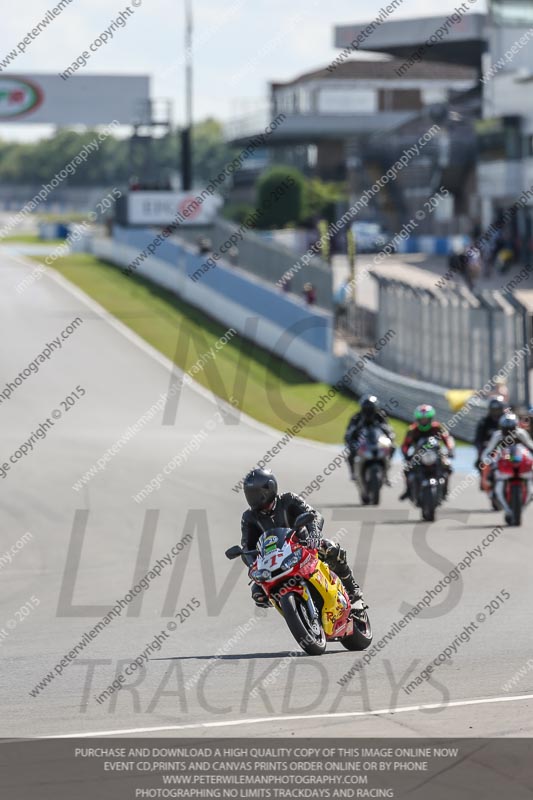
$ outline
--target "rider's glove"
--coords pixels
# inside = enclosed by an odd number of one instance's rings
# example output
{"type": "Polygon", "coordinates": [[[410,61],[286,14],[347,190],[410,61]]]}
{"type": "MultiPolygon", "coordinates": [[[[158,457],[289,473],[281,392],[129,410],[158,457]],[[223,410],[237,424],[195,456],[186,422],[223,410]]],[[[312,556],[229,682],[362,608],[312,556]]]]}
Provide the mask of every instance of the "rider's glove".
{"type": "Polygon", "coordinates": [[[301,544],[307,544],[309,540],[309,533],[307,527],[303,526],[295,531],[296,537],[301,544]]]}
{"type": "Polygon", "coordinates": [[[346,550],[342,549],[339,544],[327,539],[322,539],[320,545],[319,549],[322,555],[326,558],[332,558],[339,562],[344,564],[347,563],[347,554],[346,550]]]}

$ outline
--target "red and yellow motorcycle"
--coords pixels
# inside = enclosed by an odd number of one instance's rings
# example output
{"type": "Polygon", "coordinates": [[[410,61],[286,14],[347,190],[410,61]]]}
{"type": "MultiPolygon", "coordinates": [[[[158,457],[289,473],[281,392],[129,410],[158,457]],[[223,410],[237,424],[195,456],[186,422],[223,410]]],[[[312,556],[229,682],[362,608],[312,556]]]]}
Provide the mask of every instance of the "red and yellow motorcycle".
{"type": "Polygon", "coordinates": [[[310,655],[320,655],[325,652],[328,641],[339,641],[347,650],[358,651],[366,649],[372,643],[372,632],[367,610],[361,601],[352,608],[346,591],[340,579],[320,558],[317,550],[299,542],[298,531],[311,522],[314,515],[306,513],[298,516],[293,528],[275,528],[264,533],[258,541],[256,550],[246,551],[237,545],[226,551],[226,557],[233,559],[243,556],[255,559],[249,568],[249,578],[263,588],[270,602],[284,618],[293,636],[303,650],[310,655]]]}

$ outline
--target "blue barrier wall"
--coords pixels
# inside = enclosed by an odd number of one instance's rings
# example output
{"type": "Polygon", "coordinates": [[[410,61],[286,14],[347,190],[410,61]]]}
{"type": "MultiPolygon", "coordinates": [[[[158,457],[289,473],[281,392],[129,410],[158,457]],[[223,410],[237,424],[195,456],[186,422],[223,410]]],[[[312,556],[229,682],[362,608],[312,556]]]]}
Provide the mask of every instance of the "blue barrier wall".
{"type": "MultiPolygon", "coordinates": [[[[221,296],[226,296],[234,302],[246,308],[252,316],[261,316],[284,330],[297,331],[300,338],[313,347],[327,352],[331,351],[331,315],[319,309],[311,308],[301,301],[285,294],[279,289],[247,273],[242,268],[231,266],[222,260],[216,261],[216,266],[195,280],[192,277],[205,263],[209,256],[196,254],[190,247],[174,238],[163,241],[154,254],[157,258],[165,261],[186,276],[190,285],[187,292],[188,299],[194,297],[195,287],[208,287],[221,296]]],[[[148,229],[131,229],[115,228],[114,240],[135,248],[140,254],[154,239],[155,233],[148,229]]]]}
{"type": "Polygon", "coordinates": [[[150,229],[128,229],[115,226],[112,240],[95,240],[94,253],[124,267],[131,267],[132,271],[168,288],[189,303],[203,310],[225,324],[230,325],[266,349],[274,352],[317,379],[328,380],[334,376],[335,361],[332,357],[333,347],[333,322],[331,314],[315,306],[308,306],[303,300],[284,293],[278,288],[222,260],[195,280],[191,276],[202,268],[209,256],[198,254],[194,248],[175,237],[165,240],[155,249],[152,245],[153,256],[145,251],[153,242],[158,233],[150,229]],[[143,252],[146,257],[135,265],[136,260],[143,252]]]}
{"type": "Polygon", "coordinates": [[[424,253],[432,255],[439,255],[444,256],[453,254],[456,248],[465,249],[473,242],[467,235],[456,235],[454,236],[441,237],[431,236],[414,236],[395,242],[398,253],[424,253]]]}

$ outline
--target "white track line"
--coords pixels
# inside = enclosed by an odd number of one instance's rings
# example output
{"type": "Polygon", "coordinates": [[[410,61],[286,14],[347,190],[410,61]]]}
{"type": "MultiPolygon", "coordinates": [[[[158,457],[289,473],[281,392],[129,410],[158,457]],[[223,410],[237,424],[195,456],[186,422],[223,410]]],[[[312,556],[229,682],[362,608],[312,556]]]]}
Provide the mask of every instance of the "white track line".
{"type": "Polygon", "coordinates": [[[108,736],[119,736],[129,734],[138,734],[168,731],[177,731],[231,727],[292,721],[323,720],[378,716],[443,708],[463,707],[477,705],[533,700],[533,694],[507,697],[486,698],[451,702],[444,705],[438,703],[367,711],[329,713],[306,715],[293,715],[265,717],[260,718],[196,723],[181,725],[169,725],[165,726],[99,731],[87,733],[60,734],[34,737],[39,739],[60,738],[86,738],[108,736]]]}

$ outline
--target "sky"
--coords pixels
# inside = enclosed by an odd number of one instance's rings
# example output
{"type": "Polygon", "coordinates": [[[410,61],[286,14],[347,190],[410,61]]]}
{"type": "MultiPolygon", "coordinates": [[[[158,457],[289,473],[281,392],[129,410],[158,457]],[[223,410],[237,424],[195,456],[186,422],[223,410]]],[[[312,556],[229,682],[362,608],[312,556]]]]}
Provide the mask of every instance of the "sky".
{"type": "MultiPolygon", "coordinates": [[[[212,116],[225,120],[251,113],[266,103],[268,81],[288,81],[301,73],[329,64],[340,52],[332,46],[334,25],[371,21],[386,4],[387,0],[368,0],[364,3],[346,0],[231,0],[192,0],[194,10],[195,120],[212,116]]],[[[153,98],[169,98],[173,101],[175,124],[182,124],[184,104],[184,0],[134,0],[139,4],[125,27],[118,29],[112,41],[98,51],[84,70],[84,74],[149,74],[152,79],[153,98]]],[[[8,74],[58,73],[64,71],[77,57],[128,6],[120,0],[72,0],[71,4],[18,57],[8,74]]],[[[16,6],[16,13],[4,14],[0,47],[0,60],[13,49],[58,0],[46,5],[40,0],[24,0],[16,6]]],[[[460,0],[405,0],[390,19],[446,15],[453,12],[460,0]]],[[[41,126],[0,124],[0,139],[30,140],[48,134],[51,129],[41,126]]],[[[484,13],[486,0],[478,0],[471,10],[484,13]]]]}

